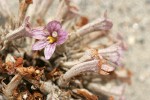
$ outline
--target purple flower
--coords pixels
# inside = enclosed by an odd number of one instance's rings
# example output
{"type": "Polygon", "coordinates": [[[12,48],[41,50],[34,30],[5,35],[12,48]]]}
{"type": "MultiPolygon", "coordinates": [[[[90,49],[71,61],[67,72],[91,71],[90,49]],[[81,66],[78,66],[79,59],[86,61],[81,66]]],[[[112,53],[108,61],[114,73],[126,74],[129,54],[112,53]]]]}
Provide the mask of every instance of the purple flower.
{"type": "Polygon", "coordinates": [[[40,29],[41,28],[37,29],[33,29],[32,32],[32,37],[39,40],[40,41],[38,41],[33,45],[32,50],[40,50],[44,48],[44,51],[45,59],[50,59],[55,50],[57,44],[58,45],[63,44],[67,38],[67,32],[63,30],[61,25],[60,22],[56,21],[52,21],[48,23],[44,28],[40,29]]]}

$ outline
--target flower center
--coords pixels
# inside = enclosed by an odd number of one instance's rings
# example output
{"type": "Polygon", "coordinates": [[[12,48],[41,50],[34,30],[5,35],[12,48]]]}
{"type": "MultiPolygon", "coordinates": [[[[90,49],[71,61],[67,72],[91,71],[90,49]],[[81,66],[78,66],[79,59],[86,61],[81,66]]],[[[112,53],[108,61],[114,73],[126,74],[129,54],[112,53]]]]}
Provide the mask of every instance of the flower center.
{"type": "Polygon", "coordinates": [[[50,43],[53,43],[57,41],[57,35],[58,35],[56,31],[55,30],[52,34],[52,36],[50,36],[47,38],[50,43]]]}
{"type": "Polygon", "coordinates": [[[53,43],[57,41],[57,38],[50,36],[47,38],[50,43],[53,43]]]}

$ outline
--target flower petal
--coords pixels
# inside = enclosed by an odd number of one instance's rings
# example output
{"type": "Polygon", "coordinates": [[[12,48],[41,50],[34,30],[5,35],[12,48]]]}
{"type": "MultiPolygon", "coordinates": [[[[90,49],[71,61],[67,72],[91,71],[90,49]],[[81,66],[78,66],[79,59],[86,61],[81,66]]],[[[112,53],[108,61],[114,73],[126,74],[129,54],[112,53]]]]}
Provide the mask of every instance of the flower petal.
{"type": "Polygon", "coordinates": [[[50,44],[45,47],[44,51],[45,59],[50,59],[55,50],[56,46],[56,43],[52,44],[50,44]]]}
{"type": "Polygon", "coordinates": [[[66,33],[64,30],[60,30],[58,34],[58,38],[57,45],[63,44],[66,40],[68,37],[67,31],[66,33]]]}
{"type": "Polygon", "coordinates": [[[30,32],[32,32],[32,36],[33,38],[43,40],[41,39],[46,39],[46,32],[45,34],[44,30],[34,29],[30,32]]]}
{"type": "Polygon", "coordinates": [[[54,21],[49,22],[46,26],[47,29],[50,33],[54,31],[59,31],[61,29],[61,25],[60,22],[54,20],[54,21]]]}
{"type": "Polygon", "coordinates": [[[48,46],[48,42],[46,41],[40,41],[36,42],[32,47],[32,50],[39,50],[43,49],[47,44],[48,46]]]}

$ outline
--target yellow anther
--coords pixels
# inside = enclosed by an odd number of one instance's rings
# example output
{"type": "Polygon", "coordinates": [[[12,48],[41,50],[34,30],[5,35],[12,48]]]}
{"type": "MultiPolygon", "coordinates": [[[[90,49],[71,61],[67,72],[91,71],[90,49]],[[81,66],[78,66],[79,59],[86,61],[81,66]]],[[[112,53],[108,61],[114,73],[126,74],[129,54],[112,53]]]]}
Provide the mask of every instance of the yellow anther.
{"type": "Polygon", "coordinates": [[[57,41],[57,38],[50,36],[47,38],[50,43],[53,43],[57,41]]]}

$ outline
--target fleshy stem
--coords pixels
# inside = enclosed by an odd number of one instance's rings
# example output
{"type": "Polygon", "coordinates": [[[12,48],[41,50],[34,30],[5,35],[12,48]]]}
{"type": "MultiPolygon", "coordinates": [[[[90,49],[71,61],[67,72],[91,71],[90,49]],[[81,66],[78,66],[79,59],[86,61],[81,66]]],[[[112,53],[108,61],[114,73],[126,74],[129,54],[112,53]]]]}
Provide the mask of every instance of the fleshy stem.
{"type": "Polygon", "coordinates": [[[19,0],[20,5],[19,3],[20,8],[19,6],[20,10],[19,8],[19,15],[18,26],[22,23],[25,17],[26,13],[27,10],[29,6],[32,2],[32,0],[19,0]]]}
{"type": "Polygon", "coordinates": [[[5,44],[9,41],[10,41],[24,37],[30,37],[33,35],[29,32],[30,28],[30,25],[29,27],[28,21],[29,17],[28,16],[25,20],[24,24],[18,28],[14,30],[7,34],[5,35],[7,36],[2,37],[0,43],[3,44],[4,43],[5,44]]]}
{"type": "Polygon", "coordinates": [[[64,16],[67,11],[67,6],[65,4],[65,0],[61,0],[61,2],[59,4],[56,15],[55,14],[55,19],[59,21],[62,21],[64,16]]]}
{"type": "Polygon", "coordinates": [[[71,67],[77,64],[90,60],[95,59],[99,59],[99,55],[97,50],[93,49],[90,49],[88,50],[84,53],[79,54],[83,56],[79,58],[81,59],[75,61],[71,61],[63,62],[61,64],[62,66],[70,68],[71,67]]]}
{"type": "Polygon", "coordinates": [[[115,68],[112,66],[108,64],[106,60],[104,60],[102,56],[99,56],[98,51],[94,49],[91,49],[88,51],[75,63],[77,65],[75,65],[63,75],[62,75],[58,81],[58,85],[63,87],[71,78],[82,73],[87,72],[93,72],[98,73],[104,75],[108,75],[109,73],[110,72],[114,70],[115,68]]]}
{"type": "Polygon", "coordinates": [[[88,38],[84,39],[83,43],[85,44],[89,44],[99,39],[99,38],[103,38],[102,37],[107,35],[109,33],[105,31],[106,32],[102,31],[100,32],[96,32],[88,35],[90,36],[87,36],[91,38],[88,38]]]}
{"type": "Polygon", "coordinates": [[[9,99],[13,98],[13,92],[16,87],[17,89],[17,87],[20,83],[22,79],[22,76],[20,74],[16,74],[13,78],[8,85],[4,86],[3,90],[2,88],[4,95],[5,93],[5,96],[9,99]]]}
{"type": "Polygon", "coordinates": [[[58,93],[62,93],[59,91],[61,91],[56,85],[52,84],[52,81],[51,80],[45,81],[40,81],[39,83],[39,81],[26,78],[24,79],[31,83],[38,88],[39,88],[39,89],[43,94],[47,95],[47,99],[45,100],[59,100],[55,98],[59,98],[57,97],[61,94],[58,93]],[[53,98],[54,99],[49,99],[49,98],[53,98]]]}
{"type": "Polygon", "coordinates": [[[26,36],[26,32],[27,32],[25,28],[25,27],[22,26],[9,33],[2,39],[2,42],[6,40],[7,41],[11,41],[19,38],[22,37],[26,36]]]}
{"type": "Polygon", "coordinates": [[[88,89],[93,90],[95,90],[96,93],[101,94],[101,93],[107,96],[113,96],[111,95],[116,96],[120,96],[118,97],[122,96],[125,88],[125,84],[123,84],[119,86],[114,86],[110,87],[109,85],[109,87],[103,86],[99,84],[94,83],[90,83],[88,86],[88,89]]]}
{"type": "Polygon", "coordinates": [[[76,38],[76,36],[83,36],[87,34],[88,33],[96,31],[106,31],[111,29],[113,25],[111,21],[109,19],[105,18],[99,18],[85,25],[79,29],[72,35],[72,39],[76,38]]]}
{"type": "Polygon", "coordinates": [[[98,66],[99,60],[93,60],[91,61],[85,62],[78,64],[74,66],[69,70],[62,76],[60,78],[58,81],[58,85],[63,87],[64,85],[65,87],[66,82],[67,84],[69,80],[73,77],[82,73],[87,72],[97,72],[98,74],[99,68],[98,66]]]}

